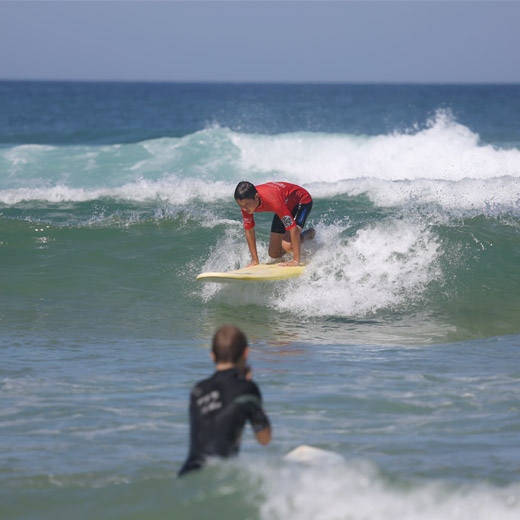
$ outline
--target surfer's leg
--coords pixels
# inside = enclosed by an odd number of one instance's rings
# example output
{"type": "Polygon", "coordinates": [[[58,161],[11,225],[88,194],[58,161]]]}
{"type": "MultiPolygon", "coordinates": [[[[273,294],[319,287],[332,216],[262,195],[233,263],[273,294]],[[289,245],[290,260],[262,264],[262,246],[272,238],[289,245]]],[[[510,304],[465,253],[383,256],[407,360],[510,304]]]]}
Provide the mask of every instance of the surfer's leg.
{"type": "MultiPolygon", "coordinates": [[[[283,237],[282,244],[283,250],[287,253],[292,252],[292,248],[291,235],[290,231],[286,231],[283,237]]],[[[300,234],[300,244],[306,240],[314,237],[315,232],[313,228],[308,229],[302,233],[302,229],[300,226],[296,226],[300,234]],[[311,231],[314,232],[311,237],[311,231]]]]}
{"type": "MultiPolygon", "coordinates": [[[[282,249],[286,252],[292,252],[293,249],[291,239],[290,232],[286,231],[281,242],[282,249]]],[[[297,226],[299,231],[301,232],[301,227],[297,226]]]]}
{"type": "MultiPolygon", "coordinates": [[[[312,202],[304,204],[299,204],[293,209],[292,214],[295,221],[300,232],[300,245],[307,240],[314,238],[315,234],[315,230],[311,228],[302,233],[303,228],[312,208],[312,202]]],[[[287,252],[291,252],[293,249],[291,241],[290,232],[287,231],[284,236],[282,243],[283,249],[287,252]]]]}
{"type": "MultiPolygon", "coordinates": [[[[307,240],[313,239],[315,235],[315,228],[310,228],[303,232],[301,227],[297,226],[300,233],[300,245],[307,240]]],[[[290,232],[286,232],[281,243],[282,248],[286,252],[292,252],[293,249],[291,241],[290,232]]]]}
{"type": "Polygon", "coordinates": [[[272,221],[270,238],[269,249],[269,256],[272,258],[278,258],[282,257],[285,253],[284,248],[282,248],[282,241],[284,237],[285,232],[285,228],[282,222],[279,217],[275,214],[272,221]]]}
{"type": "MultiPolygon", "coordinates": [[[[293,247],[291,241],[290,231],[286,231],[281,221],[277,215],[275,214],[271,228],[271,237],[269,249],[269,255],[273,258],[280,258],[284,253],[293,251],[293,247]]],[[[304,232],[302,232],[303,227],[312,207],[312,203],[302,204],[295,207],[292,212],[293,217],[297,223],[297,227],[300,233],[300,244],[315,237],[315,230],[310,228],[304,232]]]]}
{"type": "Polygon", "coordinates": [[[284,249],[282,246],[282,241],[285,235],[282,233],[271,232],[270,238],[269,249],[269,256],[272,258],[278,258],[282,257],[285,253],[284,249]]]}

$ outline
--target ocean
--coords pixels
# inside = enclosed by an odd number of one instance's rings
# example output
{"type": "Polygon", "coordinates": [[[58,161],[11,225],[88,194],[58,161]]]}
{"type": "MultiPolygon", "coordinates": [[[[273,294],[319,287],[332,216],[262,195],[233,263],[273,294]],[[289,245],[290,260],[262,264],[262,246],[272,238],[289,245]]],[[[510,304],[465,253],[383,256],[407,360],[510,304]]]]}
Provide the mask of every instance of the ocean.
{"type": "MultiPolygon", "coordinates": [[[[99,83],[1,81],[0,86],[0,514],[2,520],[120,519],[333,520],[509,520],[520,515],[520,85],[422,85],[99,83]],[[176,475],[188,452],[188,399],[192,384],[214,372],[208,349],[215,329],[226,322],[240,326],[249,338],[251,365],[273,427],[273,440],[267,448],[257,445],[249,425],[244,431],[241,454],[236,460],[212,462],[205,470],[178,480],[176,475]],[[254,182],[289,181],[307,188],[315,202],[307,224],[316,228],[316,238],[304,245],[305,274],[298,278],[281,282],[204,285],[194,280],[199,272],[237,268],[250,262],[239,209],[232,197],[240,180],[254,182]],[[341,458],[312,464],[289,462],[282,456],[302,443],[335,452],[341,458]]],[[[266,261],[271,215],[259,214],[255,220],[260,259],[266,261]]]]}

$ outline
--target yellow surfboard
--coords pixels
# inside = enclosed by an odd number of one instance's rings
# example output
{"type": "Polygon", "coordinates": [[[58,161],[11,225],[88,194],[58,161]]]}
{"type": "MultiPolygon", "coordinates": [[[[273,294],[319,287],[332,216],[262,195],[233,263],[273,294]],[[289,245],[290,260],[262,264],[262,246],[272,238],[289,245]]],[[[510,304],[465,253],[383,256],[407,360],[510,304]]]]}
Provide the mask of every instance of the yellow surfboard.
{"type": "Polygon", "coordinates": [[[196,279],[201,281],[221,283],[235,280],[250,281],[262,281],[283,280],[300,276],[306,267],[302,265],[294,267],[280,267],[277,262],[271,264],[261,264],[254,266],[226,272],[207,272],[199,274],[196,279]]]}

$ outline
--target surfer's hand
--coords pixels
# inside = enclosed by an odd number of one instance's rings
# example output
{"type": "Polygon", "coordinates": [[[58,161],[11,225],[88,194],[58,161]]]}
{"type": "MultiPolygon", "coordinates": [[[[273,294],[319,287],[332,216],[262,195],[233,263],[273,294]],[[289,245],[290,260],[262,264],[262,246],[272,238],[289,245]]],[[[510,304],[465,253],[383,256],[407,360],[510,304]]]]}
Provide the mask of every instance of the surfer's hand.
{"type": "Polygon", "coordinates": [[[246,268],[252,267],[260,264],[259,263],[258,261],[252,261],[251,263],[246,266],[246,268]]]}
{"type": "Polygon", "coordinates": [[[250,366],[246,364],[243,368],[241,372],[242,375],[245,380],[250,381],[252,380],[252,370],[250,366]]]}
{"type": "Polygon", "coordinates": [[[280,263],[278,265],[281,267],[293,267],[298,266],[300,265],[298,261],[292,260],[292,261],[280,263]]]}

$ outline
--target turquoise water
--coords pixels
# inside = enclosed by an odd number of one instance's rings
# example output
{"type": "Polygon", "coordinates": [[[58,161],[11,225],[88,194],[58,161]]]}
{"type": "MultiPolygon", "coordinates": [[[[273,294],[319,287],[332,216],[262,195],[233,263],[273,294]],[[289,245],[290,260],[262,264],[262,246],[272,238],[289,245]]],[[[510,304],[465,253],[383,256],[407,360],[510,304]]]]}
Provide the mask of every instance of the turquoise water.
{"type": "MultiPolygon", "coordinates": [[[[520,510],[519,401],[520,295],[520,86],[193,85],[0,82],[0,433],[0,515],[1,519],[84,518],[155,518],[362,519],[516,519],[520,510]],[[247,429],[240,458],[178,481],[176,474],[188,451],[188,394],[193,383],[212,372],[208,346],[215,328],[229,321],[242,327],[252,343],[251,362],[275,431],[268,448],[257,446],[247,429]],[[305,244],[306,273],[298,279],[264,284],[200,285],[194,281],[198,271],[235,268],[249,262],[239,212],[231,196],[237,182],[245,178],[256,183],[279,179],[303,184],[315,198],[310,222],[317,230],[316,240],[305,244]],[[280,461],[283,454],[304,443],[341,453],[345,461],[315,467],[280,461]]],[[[270,216],[256,217],[260,256],[266,260],[270,216]]]]}

